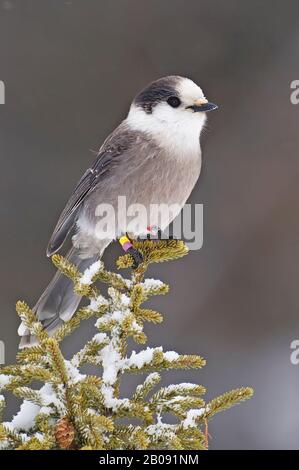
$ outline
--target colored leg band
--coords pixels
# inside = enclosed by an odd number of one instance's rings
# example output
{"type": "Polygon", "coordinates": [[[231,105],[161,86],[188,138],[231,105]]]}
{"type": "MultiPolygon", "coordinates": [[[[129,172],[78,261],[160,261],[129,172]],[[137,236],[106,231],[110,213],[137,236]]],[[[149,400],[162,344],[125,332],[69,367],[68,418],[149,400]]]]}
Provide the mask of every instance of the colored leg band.
{"type": "Polygon", "coordinates": [[[154,234],[157,234],[159,230],[159,227],[155,225],[151,225],[147,226],[147,231],[154,234]]]}
{"type": "Polygon", "coordinates": [[[126,251],[133,246],[128,237],[126,236],[122,236],[119,240],[119,242],[121,245],[124,251],[126,251]]]}

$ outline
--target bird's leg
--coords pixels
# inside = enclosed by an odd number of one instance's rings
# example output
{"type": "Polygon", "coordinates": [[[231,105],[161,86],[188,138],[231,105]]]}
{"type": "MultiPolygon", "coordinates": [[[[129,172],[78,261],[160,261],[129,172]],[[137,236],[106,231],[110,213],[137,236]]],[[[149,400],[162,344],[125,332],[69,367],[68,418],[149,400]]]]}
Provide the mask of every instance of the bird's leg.
{"type": "Polygon", "coordinates": [[[168,238],[163,238],[163,232],[160,227],[153,225],[155,226],[148,226],[147,229],[147,239],[150,240],[152,235],[153,235],[159,240],[166,239],[170,240],[174,240],[176,238],[172,235],[169,235],[168,238]]]}
{"type": "Polygon", "coordinates": [[[133,269],[137,269],[140,264],[142,263],[143,259],[142,253],[137,249],[133,247],[133,246],[130,240],[127,235],[125,235],[119,238],[119,242],[125,252],[130,254],[132,256],[133,260],[133,269]]]}
{"type": "Polygon", "coordinates": [[[158,237],[156,238],[161,239],[161,234],[162,234],[161,230],[158,226],[154,225],[150,226],[151,225],[147,226],[147,239],[150,240],[151,240],[152,235],[158,237]]]}

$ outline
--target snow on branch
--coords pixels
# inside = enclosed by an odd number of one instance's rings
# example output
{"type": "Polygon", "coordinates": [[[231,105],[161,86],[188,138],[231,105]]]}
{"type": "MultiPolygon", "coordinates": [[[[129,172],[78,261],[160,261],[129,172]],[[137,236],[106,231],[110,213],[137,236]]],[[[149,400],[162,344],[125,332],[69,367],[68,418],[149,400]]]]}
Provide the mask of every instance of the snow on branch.
{"type": "MultiPolygon", "coordinates": [[[[160,373],[168,369],[201,369],[206,363],[200,356],[180,354],[174,351],[164,351],[163,346],[151,347],[146,346],[136,351],[128,346],[130,337],[138,346],[148,342],[144,330],[145,322],[159,323],[164,319],[160,313],[142,306],[152,295],[167,294],[168,286],[159,280],[144,278],[149,263],[174,260],[187,254],[187,249],[182,241],[154,241],[146,240],[133,242],[143,255],[144,262],[135,270],[131,270],[131,278],[106,270],[102,261],[97,261],[83,273],[79,273],[76,267],[59,255],[53,255],[53,262],[61,272],[73,281],[75,291],[87,299],[87,305],[80,309],[50,337],[36,318],[34,313],[25,302],[17,302],[17,311],[25,328],[37,338],[38,343],[19,352],[16,365],[5,366],[0,369],[0,393],[10,392],[23,400],[18,413],[10,420],[0,423],[0,445],[1,449],[152,449],[206,449],[208,445],[206,425],[209,419],[216,413],[248,398],[253,394],[251,388],[242,388],[228,392],[206,404],[203,398],[205,391],[204,386],[186,382],[157,388],[161,378],[160,373]],[[59,343],[77,328],[83,320],[94,316],[96,332],[81,350],[68,359],[63,356],[59,343]],[[120,397],[121,378],[127,373],[145,375],[130,397],[120,397]],[[83,374],[81,368],[84,364],[91,364],[99,368],[97,375],[83,374]],[[108,295],[104,297],[99,290],[101,283],[108,284],[108,295]],[[37,390],[29,385],[36,380],[44,384],[37,390]],[[168,424],[166,417],[170,413],[175,417],[175,424],[168,424]],[[121,423],[120,418],[126,418],[126,424],[121,423]]],[[[117,261],[118,267],[131,268],[133,261],[127,253],[117,261]]],[[[4,396],[0,394],[0,413],[4,411],[5,403],[4,396]]]]}

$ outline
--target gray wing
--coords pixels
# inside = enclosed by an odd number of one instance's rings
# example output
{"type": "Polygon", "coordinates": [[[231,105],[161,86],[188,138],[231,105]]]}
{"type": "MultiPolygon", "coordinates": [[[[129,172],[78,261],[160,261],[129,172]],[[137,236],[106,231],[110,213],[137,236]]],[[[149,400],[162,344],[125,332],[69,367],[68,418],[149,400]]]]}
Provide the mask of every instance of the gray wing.
{"type": "MultiPolygon", "coordinates": [[[[124,166],[124,171],[119,171],[117,174],[124,178],[128,173],[128,168],[131,163],[127,160],[138,159],[141,163],[145,156],[137,155],[134,151],[134,146],[137,140],[143,140],[146,138],[132,131],[123,123],[108,137],[101,148],[97,157],[92,166],[88,168],[79,181],[60,216],[50,240],[47,249],[47,256],[50,256],[59,250],[75,223],[80,208],[82,204],[94,189],[99,187],[104,181],[106,182],[108,176],[117,166],[124,166]]],[[[131,170],[139,166],[136,160],[131,166],[131,170]]]]}

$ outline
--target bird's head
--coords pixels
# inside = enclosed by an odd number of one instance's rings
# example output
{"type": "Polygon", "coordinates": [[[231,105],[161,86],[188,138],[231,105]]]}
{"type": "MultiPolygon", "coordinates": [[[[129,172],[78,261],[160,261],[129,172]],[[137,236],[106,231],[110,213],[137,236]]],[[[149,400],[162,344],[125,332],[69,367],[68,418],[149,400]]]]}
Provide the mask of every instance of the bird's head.
{"type": "Polygon", "coordinates": [[[194,137],[198,138],[206,120],[206,113],[218,108],[217,106],[206,99],[201,88],[190,79],[178,76],[167,76],[151,83],[136,95],[131,106],[128,118],[130,124],[135,128],[145,132],[163,137],[167,136],[171,139],[175,135],[179,139],[185,140],[194,137]]]}

